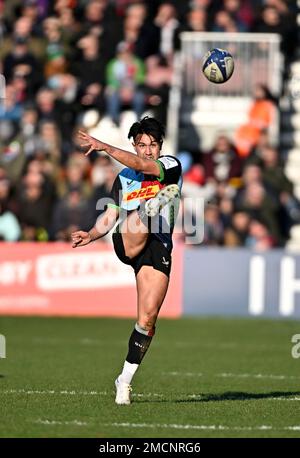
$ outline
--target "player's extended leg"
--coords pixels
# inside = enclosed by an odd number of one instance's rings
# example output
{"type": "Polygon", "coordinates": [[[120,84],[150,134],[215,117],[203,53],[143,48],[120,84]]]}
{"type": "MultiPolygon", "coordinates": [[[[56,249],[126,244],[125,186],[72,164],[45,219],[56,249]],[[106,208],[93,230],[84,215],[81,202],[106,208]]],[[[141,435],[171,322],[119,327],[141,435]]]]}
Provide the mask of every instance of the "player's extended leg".
{"type": "Polygon", "coordinates": [[[149,230],[148,229],[148,217],[153,217],[157,215],[161,208],[170,203],[175,198],[179,196],[180,192],[178,185],[174,184],[171,184],[160,190],[155,197],[143,203],[140,210],[131,212],[122,224],[120,229],[121,231],[125,254],[128,258],[134,258],[142,251],[146,244],[148,237],[149,230]]]}
{"type": "Polygon", "coordinates": [[[116,387],[117,391],[116,400],[116,404],[130,404],[130,394],[131,388],[130,383],[149,347],[155,332],[155,326],[157,318],[168,288],[169,280],[168,276],[162,272],[144,264],[138,273],[136,278],[138,297],[138,320],[132,333],[129,340],[128,353],[123,368],[122,372],[116,381],[116,387]]]}

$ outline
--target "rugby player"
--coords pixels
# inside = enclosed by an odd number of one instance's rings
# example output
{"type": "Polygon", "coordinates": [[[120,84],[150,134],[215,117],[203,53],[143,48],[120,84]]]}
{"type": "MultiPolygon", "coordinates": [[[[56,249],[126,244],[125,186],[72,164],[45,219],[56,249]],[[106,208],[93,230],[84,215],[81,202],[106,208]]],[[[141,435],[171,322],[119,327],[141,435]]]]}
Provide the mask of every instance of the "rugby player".
{"type": "Polygon", "coordinates": [[[130,405],[131,382],[154,336],[157,318],[168,288],[171,265],[172,236],[180,195],[182,169],[180,163],[175,157],[167,155],[161,156],[164,134],[164,128],[155,118],[146,117],[133,124],[129,131],[128,138],[133,140],[133,144],[136,154],[118,148],[98,140],[83,132],[79,132],[79,137],[83,142],[82,146],[87,148],[86,156],[95,150],[103,151],[126,167],[116,177],[112,189],[113,203],[108,204],[106,210],[98,219],[95,225],[89,232],[77,231],[72,234],[72,244],[74,248],[86,245],[104,236],[118,223],[113,234],[113,241],[115,252],[121,261],[132,266],[136,275],[137,298],[137,321],[129,340],[128,351],[122,371],[115,381],[116,393],[115,403],[123,405],[130,405]]]}

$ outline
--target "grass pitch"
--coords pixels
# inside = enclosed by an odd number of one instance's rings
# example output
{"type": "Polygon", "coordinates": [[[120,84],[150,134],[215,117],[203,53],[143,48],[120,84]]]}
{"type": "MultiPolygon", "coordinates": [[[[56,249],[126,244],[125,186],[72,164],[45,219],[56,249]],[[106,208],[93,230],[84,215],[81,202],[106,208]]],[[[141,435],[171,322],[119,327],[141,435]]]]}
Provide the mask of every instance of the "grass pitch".
{"type": "Polygon", "coordinates": [[[118,406],[114,404],[114,380],[120,370],[127,351],[127,343],[134,324],[133,320],[103,319],[77,319],[0,317],[0,333],[6,336],[8,358],[0,360],[0,437],[96,437],[100,438],[149,437],[183,438],[202,437],[300,437],[300,359],[292,359],[292,335],[300,333],[300,321],[252,320],[207,318],[201,319],[159,320],[157,333],[134,381],[132,406],[118,406]]]}

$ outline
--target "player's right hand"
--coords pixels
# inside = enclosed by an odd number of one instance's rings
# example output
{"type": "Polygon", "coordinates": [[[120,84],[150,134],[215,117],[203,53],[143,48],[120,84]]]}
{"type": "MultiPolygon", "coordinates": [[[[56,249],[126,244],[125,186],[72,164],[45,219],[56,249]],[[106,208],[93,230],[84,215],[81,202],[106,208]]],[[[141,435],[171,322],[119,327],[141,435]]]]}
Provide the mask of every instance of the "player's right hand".
{"type": "Polygon", "coordinates": [[[88,244],[92,241],[89,233],[84,231],[76,231],[71,234],[72,246],[74,248],[81,246],[87,245],[88,244]]]}
{"type": "Polygon", "coordinates": [[[85,156],[88,156],[92,151],[97,150],[104,150],[105,146],[106,145],[102,142],[91,136],[85,132],[79,130],[78,135],[78,136],[80,140],[84,141],[85,142],[81,144],[81,147],[86,147],[89,149],[85,152],[85,156]]]}

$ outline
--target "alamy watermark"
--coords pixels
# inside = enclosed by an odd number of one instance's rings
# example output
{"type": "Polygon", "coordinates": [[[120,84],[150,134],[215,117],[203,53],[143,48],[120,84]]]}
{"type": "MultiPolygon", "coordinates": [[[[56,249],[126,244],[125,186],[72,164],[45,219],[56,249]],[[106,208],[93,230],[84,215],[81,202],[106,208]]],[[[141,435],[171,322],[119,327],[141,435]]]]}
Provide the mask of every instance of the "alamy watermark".
{"type": "MultiPolygon", "coordinates": [[[[153,233],[168,234],[174,233],[183,235],[186,244],[198,245],[203,242],[205,230],[204,219],[205,199],[201,197],[195,198],[186,197],[181,199],[181,209],[179,200],[175,199],[166,206],[157,216],[147,219],[142,208],[138,211],[143,222],[147,220],[147,232],[153,233]]],[[[123,233],[129,232],[133,234],[137,234],[145,230],[145,226],[141,225],[139,218],[128,217],[131,211],[135,209],[133,205],[128,205],[128,210],[120,209],[120,228],[123,233]]],[[[100,233],[110,230],[110,220],[102,218],[102,214],[97,218],[96,227],[100,233]]],[[[110,205],[115,206],[115,201],[108,198],[102,198],[97,201],[96,210],[103,212],[110,205]]]]}
{"type": "Polygon", "coordinates": [[[6,358],[6,341],[5,336],[0,334],[0,358],[6,358]]]}
{"type": "Polygon", "coordinates": [[[292,336],[291,342],[295,344],[292,348],[291,353],[293,358],[296,359],[300,358],[300,334],[296,334],[292,336]]]}

